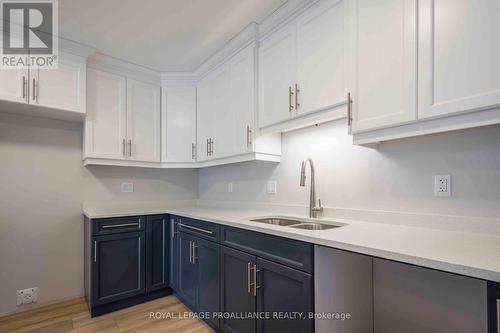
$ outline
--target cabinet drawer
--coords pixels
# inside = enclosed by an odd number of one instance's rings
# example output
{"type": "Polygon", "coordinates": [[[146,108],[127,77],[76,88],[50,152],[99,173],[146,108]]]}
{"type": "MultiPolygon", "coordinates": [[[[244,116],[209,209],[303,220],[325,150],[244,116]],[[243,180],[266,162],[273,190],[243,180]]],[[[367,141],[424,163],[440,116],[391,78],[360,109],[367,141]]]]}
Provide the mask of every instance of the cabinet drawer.
{"type": "Polygon", "coordinates": [[[287,266],[307,272],[312,273],[313,269],[313,248],[312,244],[259,233],[236,228],[226,227],[222,227],[221,234],[221,242],[225,245],[283,264],[287,266]]]}
{"type": "Polygon", "coordinates": [[[178,220],[178,231],[182,231],[191,234],[195,235],[202,238],[217,242],[220,240],[219,225],[207,222],[189,218],[179,217],[178,220]]]}
{"type": "Polygon", "coordinates": [[[143,231],[145,222],[145,217],[141,216],[136,216],[132,217],[111,218],[101,219],[97,219],[92,221],[92,231],[93,235],[98,235],[120,233],[126,232],[143,231]]]}

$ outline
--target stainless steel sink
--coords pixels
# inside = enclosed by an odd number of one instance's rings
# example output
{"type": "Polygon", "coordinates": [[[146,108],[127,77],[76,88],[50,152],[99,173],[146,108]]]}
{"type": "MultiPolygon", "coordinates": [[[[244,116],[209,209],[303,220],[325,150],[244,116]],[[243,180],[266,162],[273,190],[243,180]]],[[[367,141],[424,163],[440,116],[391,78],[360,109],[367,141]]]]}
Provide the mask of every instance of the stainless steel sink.
{"type": "Polygon", "coordinates": [[[304,221],[281,218],[276,218],[272,217],[274,218],[264,218],[254,219],[250,221],[256,222],[282,226],[290,226],[300,224],[304,221]]]}
{"type": "Polygon", "coordinates": [[[297,224],[289,226],[292,228],[302,229],[311,230],[326,230],[341,227],[340,225],[335,225],[316,223],[300,223],[302,224],[297,224]]]}
{"type": "Polygon", "coordinates": [[[249,220],[255,222],[268,224],[288,227],[307,230],[326,230],[340,227],[345,224],[332,224],[320,223],[311,221],[296,219],[276,217],[266,217],[264,218],[260,218],[249,220]]]}

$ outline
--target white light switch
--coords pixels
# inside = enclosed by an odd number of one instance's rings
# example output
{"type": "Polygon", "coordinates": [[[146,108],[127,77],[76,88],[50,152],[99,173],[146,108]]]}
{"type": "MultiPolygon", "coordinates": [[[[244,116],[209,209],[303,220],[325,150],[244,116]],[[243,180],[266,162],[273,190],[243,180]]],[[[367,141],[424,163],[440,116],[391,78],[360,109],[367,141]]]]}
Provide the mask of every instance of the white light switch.
{"type": "Polygon", "coordinates": [[[134,190],[133,183],[121,183],[121,192],[124,193],[132,193],[134,190]]]}
{"type": "Polygon", "coordinates": [[[276,194],[277,192],[277,181],[268,181],[267,184],[266,189],[266,193],[269,194],[276,194]]]}

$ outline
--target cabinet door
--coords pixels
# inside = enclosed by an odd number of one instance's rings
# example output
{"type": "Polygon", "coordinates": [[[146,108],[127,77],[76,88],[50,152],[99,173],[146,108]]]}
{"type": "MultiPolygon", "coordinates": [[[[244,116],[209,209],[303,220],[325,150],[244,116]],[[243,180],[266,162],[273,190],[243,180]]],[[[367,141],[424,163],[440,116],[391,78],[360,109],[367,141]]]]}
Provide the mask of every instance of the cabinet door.
{"type": "Polygon", "coordinates": [[[308,333],[314,331],[314,324],[313,320],[307,319],[310,312],[314,312],[313,295],[313,281],[311,275],[261,258],[257,258],[258,279],[254,282],[258,284],[257,295],[257,312],[268,312],[272,313],[283,312],[291,313],[296,312],[302,312],[306,318],[286,319],[280,319],[274,318],[257,320],[257,333],[264,333],[285,332],[308,333]]]}
{"type": "Polygon", "coordinates": [[[0,99],[10,101],[23,103],[27,103],[27,99],[29,94],[28,84],[29,80],[29,73],[28,69],[6,69],[2,68],[0,71],[0,99]]]}
{"type": "Polygon", "coordinates": [[[126,82],[125,78],[93,69],[88,69],[87,74],[87,113],[85,123],[85,157],[103,158],[112,159],[125,159],[126,149],[125,145],[126,141],[126,82]]]}
{"type": "Polygon", "coordinates": [[[193,257],[193,243],[196,238],[184,233],[180,232],[177,234],[178,240],[178,267],[179,271],[178,282],[178,289],[177,289],[179,296],[185,300],[191,308],[196,306],[196,294],[198,282],[198,271],[197,266],[192,259],[193,257]]]}
{"type": "Polygon", "coordinates": [[[128,149],[128,160],[151,162],[160,162],[160,141],[161,140],[160,131],[161,126],[160,119],[160,87],[153,85],[129,79],[127,79],[127,127],[128,149]]]}
{"type": "Polygon", "coordinates": [[[229,107],[233,115],[233,125],[225,130],[231,131],[232,140],[230,140],[232,145],[233,155],[243,154],[252,151],[255,114],[255,46],[251,45],[237,54],[229,63],[230,69],[229,107]]]}
{"type": "Polygon", "coordinates": [[[162,90],[162,161],[175,163],[178,162],[194,162],[196,159],[196,150],[194,145],[196,144],[196,87],[169,87],[162,90]]]}
{"type": "MultiPolygon", "coordinates": [[[[198,278],[196,307],[199,312],[205,312],[214,313],[220,311],[220,304],[219,300],[220,294],[220,246],[219,244],[196,237],[194,248],[193,260],[198,267],[198,278]]],[[[208,318],[214,325],[219,326],[219,320],[214,318],[208,318]]]]}
{"type": "Polygon", "coordinates": [[[220,158],[230,156],[233,154],[234,141],[234,119],[235,113],[231,108],[229,104],[230,68],[227,64],[215,70],[211,75],[212,77],[212,85],[213,111],[216,112],[211,115],[214,125],[214,131],[212,137],[213,143],[211,148],[212,152],[210,158],[220,158]]]}
{"type": "Polygon", "coordinates": [[[144,232],[132,232],[93,237],[94,249],[93,255],[92,284],[92,305],[97,306],[145,293],[145,241],[144,232]]]}
{"type": "Polygon", "coordinates": [[[178,287],[179,273],[179,258],[180,260],[179,251],[179,247],[178,224],[178,220],[174,217],[170,217],[170,252],[170,287],[176,291],[177,291],[178,287]]]}
{"type": "Polygon", "coordinates": [[[437,117],[442,115],[493,108],[500,105],[500,47],[498,40],[500,28],[500,0],[420,0],[419,5],[419,118],[426,118],[437,117]]]}
{"type": "Polygon", "coordinates": [[[416,90],[417,84],[416,67],[417,63],[416,54],[417,50],[416,46],[417,0],[355,0],[352,4],[352,18],[355,46],[353,51],[355,80],[354,85],[350,88],[353,92],[353,132],[358,132],[395,125],[416,120],[416,90]]]}
{"type": "Polygon", "coordinates": [[[169,283],[169,229],[167,217],[163,215],[161,216],[148,216],[146,223],[146,292],[150,292],[156,290],[168,287],[169,283]]]}
{"type": "MultiPolygon", "coordinates": [[[[222,246],[221,251],[221,312],[226,313],[251,313],[256,311],[256,297],[254,297],[253,274],[253,269],[256,262],[256,257],[243,252],[222,246]]],[[[246,319],[222,318],[220,323],[222,331],[228,333],[254,333],[256,328],[255,319],[246,319]]]]}
{"type": "Polygon", "coordinates": [[[259,127],[263,127],[289,120],[294,114],[294,97],[289,95],[289,88],[293,89],[296,82],[296,30],[295,25],[289,25],[262,41],[259,50],[259,127]]]}
{"type": "Polygon", "coordinates": [[[375,258],[373,261],[374,333],[424,333],[487,333],[487,290],[486,281],[471,278],[375,258]]]}
{"type": "Polygon", "coordinates": [[[298,86],[299,90],[297,112],[301,114],[318,111],[345,104],[347,95],[346,88],[344,58],[345,47],[344,43],[346,0],[327,0],[304,14],[297,22],[297,44],[298,86]]]}
{"type": "Polygon", "coordinates": [[[30,87],[32,88],[33,80],[35,77],[36,87],[36,94],[31,93],[30,103],[47,107],[71,111],[85,114],[86,110],[85,105],[85,95],[86,69],[85,60],[75,56],[65,55],[60,57],[57,69],[35,69],[31,70],[31,76],[30,87]]]}
{"type": "Polygon", "coordinates": [[[208,76],[199,81],[197,88],[197,161],[204,161],[210,159],[209,152],[210,151],[208,141],[212,137],[214,132],[215,116],[214,101],[211,77],[208,76]]]}

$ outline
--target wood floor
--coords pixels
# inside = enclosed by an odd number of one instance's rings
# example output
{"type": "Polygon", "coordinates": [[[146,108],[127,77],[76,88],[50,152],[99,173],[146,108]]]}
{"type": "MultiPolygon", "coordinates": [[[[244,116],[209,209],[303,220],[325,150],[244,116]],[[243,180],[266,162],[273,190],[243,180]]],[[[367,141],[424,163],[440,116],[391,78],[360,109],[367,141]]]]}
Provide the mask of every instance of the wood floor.
{"type": "Polygon", "coordinates": [[[169,296],[94,318],[90,317],[85,300],[81,298],[5,317],[0,318],[0,333],[64,333],[68,332],[88,333],[92,332],[109,333],[135,332],[140,333],[156,332],[189,333],[210,333],[215,332],[201,321],[195,318],[188,318],[190,311],[174,296],[169,296]],[[160,319],[149,318],[151,313],[160,313],[164,317],[160,319]],[[179,319],[179,314],[183,317],[179,319]]]}

